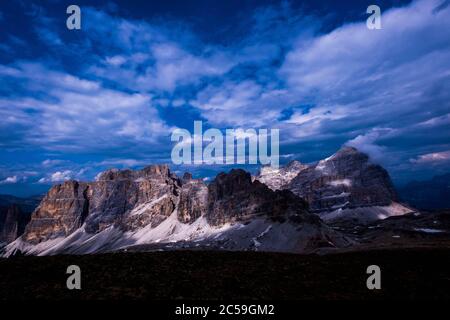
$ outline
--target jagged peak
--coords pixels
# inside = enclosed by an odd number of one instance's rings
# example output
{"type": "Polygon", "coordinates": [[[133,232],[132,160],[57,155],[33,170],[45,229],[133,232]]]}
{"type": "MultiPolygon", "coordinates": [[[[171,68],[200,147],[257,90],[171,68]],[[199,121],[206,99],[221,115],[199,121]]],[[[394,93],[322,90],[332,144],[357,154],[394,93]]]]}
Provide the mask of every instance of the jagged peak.
{"type": "Polygon", "coordinates": [[[321,163],[340,158],[344,157],[355,156],[362,156],[368,159],[368,155],[360,151],[356,148],[351,146],[344,145],[336,152],[330,156],[324,159],[319,161],[319,163],[321,163]]]}
{"type": "Polygon", "coordinates": [[[307,165],[300,162],[301,161],[296,160],[292,160],[284,166],[285,169],[294,170],[301,170],[307,167],[307,165]]]}
{"type": "Polygon", "coordinates": [[[343,154],[362,153],[356,148],[352,146],[344,145],[335,153],[338,154],[343,154]]]}

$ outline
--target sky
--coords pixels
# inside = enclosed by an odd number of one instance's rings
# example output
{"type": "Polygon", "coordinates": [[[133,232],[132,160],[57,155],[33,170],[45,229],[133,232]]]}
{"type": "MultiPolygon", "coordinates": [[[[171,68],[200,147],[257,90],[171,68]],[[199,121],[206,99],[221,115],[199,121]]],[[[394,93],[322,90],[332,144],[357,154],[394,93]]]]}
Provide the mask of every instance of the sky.
{"type": "MultiPolygon", "coordinates": [[[[170,153],[174,144],[169,138],[174,129],[183,128],[192,132],[195,119],[203,121],[205,128],[276,128],[280,130],[280,163],[295,160],[310,163],[331,155],[344,145],[351,145],[370,155],[371,161],[385,166],[396,184],[425,179],[450,171],[450,0],[386,1],[270,1],[199,1],[50,1],[1,1],[0,6],[0,193],[28,196],[44,192],[52,185],[71,179],[92,180],[100,172],[109,168],[141,168],[147,164],[171,163],[170,153]],[[382,30],[370,30],[366,27],[367,7],[376,3],[381,9],[382,30]],[[71,3],[81,7],[81,30],[68,30],[66,9],[71,3]]],[[[227,165],[171,166],[178,175],[187,169],[196,177],[212,178],[220,171],[230,170],[227,165]]]]}

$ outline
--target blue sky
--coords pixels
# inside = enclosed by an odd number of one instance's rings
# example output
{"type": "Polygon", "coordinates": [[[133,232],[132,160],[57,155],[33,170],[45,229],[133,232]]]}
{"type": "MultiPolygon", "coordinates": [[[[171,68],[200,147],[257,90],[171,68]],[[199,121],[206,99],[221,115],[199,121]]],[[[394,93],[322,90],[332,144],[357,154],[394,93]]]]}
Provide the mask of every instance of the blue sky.
{"type": "MultiPolygon", "coordinates": [[[[45,191],[50,185],[69,179],[92,180],[98,172],[110,168],[138,168],[151,163],[170,163],[170,134],[176,127],[192,130],[193,120],[203,120],[206,126],[218,128],[280,128],[281,162],[297,159],[303,162],[311,162],[330,155],[345,143],[357,147],[387,168],[396,183],[400,184],[415,179],[423,179],[448,171],[450,160],[450,2],[437,0],[401,1],[274,1],[104,1],[52,1],[1,1],[0,13],[0,193],[28,195],[45,191]],[[71,4],[80,5],[82,15],[82,30],[71,31],[66,28],[66,7],[71,4]],[[366,29],[366,7],[371,4],[380,5],[382,12],[382,30],[366,29]]],[[[189,170],[198,176],[213,176],[226,166],[189,166],[175,171],[189,170]]]]}

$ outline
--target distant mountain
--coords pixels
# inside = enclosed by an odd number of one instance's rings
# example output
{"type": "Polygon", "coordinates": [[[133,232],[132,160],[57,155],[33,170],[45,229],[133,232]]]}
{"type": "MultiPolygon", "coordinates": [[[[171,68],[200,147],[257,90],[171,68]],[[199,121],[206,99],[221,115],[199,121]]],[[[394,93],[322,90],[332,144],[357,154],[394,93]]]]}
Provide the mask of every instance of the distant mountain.
{"type": "Polygon", "coordinates": [[[368,222],[394,215],[401,215],[412,211],[397,203],[398,197],[387,171],[379,165],[371,163],[367,155],[351,147],[344,147],[333,155],[314,164],[308,165],[289,165],[276,171],[262,170],[260,175],[255,178],[265,183],[273,189],[286,189],[291,191],[308,202],[311,211],[317,213],[326,221],[330,221],[338,219],[350,219],[362,222],[368,222]]]}
{"type": "Polygon", "coordinates": [[[8,243],[15,240],[18,237],[23,234],[26,226],[30,220],[31,214],[39,204],[42,197],[38,196],[27,198],[21,198],[10,195],[0,195],[0,243],[8,243]]]}
{"type": "Polygon", "coordinates": [[[24,198],[18,197],[11,195],[0,194],[0,207],[7,207],[12,205],[16,205],[19,206],[22,211],[32,213],[37,206],[38,206],[44,195],[38,195],[30,197],[24,198]]]}
{"type": "Polygon", "coordinates": [[[263,166],[260,171],[256,178],[259,181],[265,184],[273,190],[285,189],[289,182],[298,175],[300,171],[308,168],[308,165],[303,164],[298,161],[294,160],[283,167],[275,169],[270,166],[263,166]]]}
{"type": "Polygon", "coordinates": [[[23,212],[18,205],[13,204],[6,207],[0,205],[0,243],[8,243],[14,241],[18,237],[23,234],[26,226],[30,220],[31,216],[31,212],[23,212]]]}
{"type": "Polygon", "coordinates": [[[435,209],[450,208],[450,173],[436,176],[430,180],[422,181],[413,181],[398,189],[399,194],[401,199],[413,206],[422,209],[435,209]]]}

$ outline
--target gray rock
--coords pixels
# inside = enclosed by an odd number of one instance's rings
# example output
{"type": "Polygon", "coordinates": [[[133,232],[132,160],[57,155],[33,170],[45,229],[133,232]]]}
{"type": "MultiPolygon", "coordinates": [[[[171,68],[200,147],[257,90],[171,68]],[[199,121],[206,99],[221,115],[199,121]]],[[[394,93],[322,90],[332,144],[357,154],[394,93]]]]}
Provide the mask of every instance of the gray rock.
{"type": "Polygon", "coordinates": [[[208,208],[207,217],[209,222],[213,225],[219,225],[224,223],[244,220],[257,216],[277,217],[297,214],[308,215],[306,202],[296,196],[288,190],[278,191],[274,191],[270,189],[264,184],[256,180],[252,183],[250,174],[244,170],[238,169],[232,169],[229,174],[221,173],[208,185],[208,208]]]}
{"type": "Polygon", "coordinates": [[[258,174],[255,179],[267,185],[270,189],[275,190],[285,189],[290,182],[304,169],[308,168],[308,166],[299,162],[300,161],[293,160],[283,167],[276,169],[269,166],[263,166],[258,174]]]}
{"type": "Polygon", "coordinates": [[[371,163],[368,156],[351,147],[344,147],[332,156],[306,168],[299,173],[286,187],[297,195],[303,198],[309,203],[311,210],[319,212],[333,210],[341,208],[349,208],[371,206],[383,206],[388,205],[397,199],[396,193],[387,171],[379,165],[371,163]]]}

